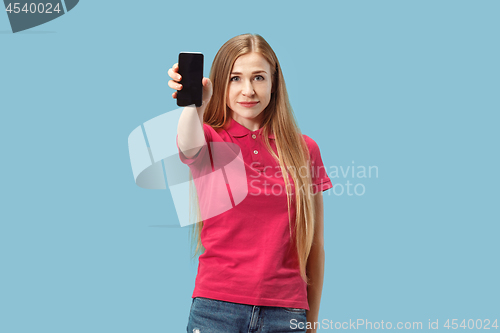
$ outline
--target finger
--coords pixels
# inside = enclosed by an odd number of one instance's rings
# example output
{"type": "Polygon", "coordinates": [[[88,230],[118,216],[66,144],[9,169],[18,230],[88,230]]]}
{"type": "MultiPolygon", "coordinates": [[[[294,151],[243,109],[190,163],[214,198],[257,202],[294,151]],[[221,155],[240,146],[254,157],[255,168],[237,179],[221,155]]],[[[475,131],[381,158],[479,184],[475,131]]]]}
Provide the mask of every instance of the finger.
{"type": "Polygon", "coordinates": [[[177,96],[177,92],[174,92],[172,95],[172,96],[175,100],[177,96]]]}
{"type": "Polygon", "coordinates": [[[176,81],[181,81],[182,78],[180,74],[176,73],[172,68],[170,69],[169,69],[168,73],[170,77],[176,81]]]}
{"type": "Polygon", "coordinates": [[[179,81],[183,78],[182,77],[179,73],[178,75],[179,68],[178,63],[175,63],[172,68],[173,68],[173,70],[176,74],[177,76],[174,78],[178,81],[179,81]]]}
{"type": "Polygon", "coordinates": [[[172,80],[169,80],[168,82],[168,86],[173,89],[177,90],[181,90],[182,88],[182,84],[180,84],[172,80]]]}
{"type": "Polygon", "coordinates": [[[175,72],[174,72],[173,68],[172,68],[168,70],[168,75],[174,80],[178,82],[181,81],[181,75],[175,72]]]}
{"type": "Polygon", "coordinates": [[[173,68],[170,68],[168,71],[168,75],[173,79],[175,79],[175,75],[176,75],[174,71],[173,72],[173,68]]]}

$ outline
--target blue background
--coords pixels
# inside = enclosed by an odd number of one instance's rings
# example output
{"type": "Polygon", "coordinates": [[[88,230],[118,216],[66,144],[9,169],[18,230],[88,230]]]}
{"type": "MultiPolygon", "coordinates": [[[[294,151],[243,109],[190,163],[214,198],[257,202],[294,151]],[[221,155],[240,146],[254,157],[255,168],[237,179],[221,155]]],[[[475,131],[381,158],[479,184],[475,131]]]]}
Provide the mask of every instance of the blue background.
{"type": "Polygon", "coordinates": [[[306,1],[197,2],[161,1],[128,2],[116,1],[81,1],[71,12],[43,25],[12,35],[6,13],[0,14],[1,175],[0,274],[0,332],[185,332],[198,263],[190,259],[189,228],[180,228],[169,190],[144,190],[134,183],[126,141],[131,131],[146,121],[177,107],[169,89],[167,70],[176,62],[179,51],[197,51],[205,53],[205,77],[218,49],[232,36],[249,32],[261,34],[273,47],[281,63],[294,112],[302,132],[318,142],[325,167],[378,166],[378,178],[332,178],[333,184],[362,183],[367,191],[361,196],[324,192],[326,268],[320,318],[342,322],[360,318],[375,322],[422,322],[426,331],[429,320],[439,319],[439,330],[447,319],[500,319],[499,256],[499,157],[500,65],[498,1],[306,1]]]}

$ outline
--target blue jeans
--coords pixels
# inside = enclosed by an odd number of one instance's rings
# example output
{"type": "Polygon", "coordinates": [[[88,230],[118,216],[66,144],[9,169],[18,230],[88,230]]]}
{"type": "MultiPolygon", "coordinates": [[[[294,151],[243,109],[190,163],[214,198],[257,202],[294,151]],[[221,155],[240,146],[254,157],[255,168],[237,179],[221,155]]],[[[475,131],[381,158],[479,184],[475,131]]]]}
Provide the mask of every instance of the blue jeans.
{"type": "Polygon", "coordinates": [[[252,332],[259,333],[282,332],[282,333],[293,332],[306,333],[306,310],[293,308],[262,306],[256,306],[229,302],[199,297],[195,297],[192,302],[187,328],[187,333],[248,333],[252,332]]]}

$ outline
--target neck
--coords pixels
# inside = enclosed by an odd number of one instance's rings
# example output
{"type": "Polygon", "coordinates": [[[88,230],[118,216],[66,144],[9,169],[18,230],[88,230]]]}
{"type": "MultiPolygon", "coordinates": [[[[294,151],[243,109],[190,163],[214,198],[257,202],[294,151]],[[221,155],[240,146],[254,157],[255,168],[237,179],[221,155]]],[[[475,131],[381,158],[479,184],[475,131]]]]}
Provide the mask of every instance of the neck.
{"type": "Polygon", "coordinates": [[[238,117],[238,115],[233,112],[232,115],[232,120],[237,122],[243,126],[251,131],[255,131],[259,129],[260,129],[261,125],[260,117],[261,115],[254,119],[250,119],[246,118],[238,117]]]}

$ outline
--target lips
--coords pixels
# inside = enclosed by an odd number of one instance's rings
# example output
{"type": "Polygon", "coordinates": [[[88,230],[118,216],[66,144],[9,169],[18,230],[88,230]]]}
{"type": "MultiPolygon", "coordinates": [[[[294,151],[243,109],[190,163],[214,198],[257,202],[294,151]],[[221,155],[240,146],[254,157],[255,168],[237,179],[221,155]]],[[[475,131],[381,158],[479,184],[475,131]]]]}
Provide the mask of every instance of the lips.
{"type": "Polygon", "coordinates": [[[241,105],[245,107],[252,107],[258,104],[260,102],[256,101],[258,102],[237,102],[241,105]]]}

